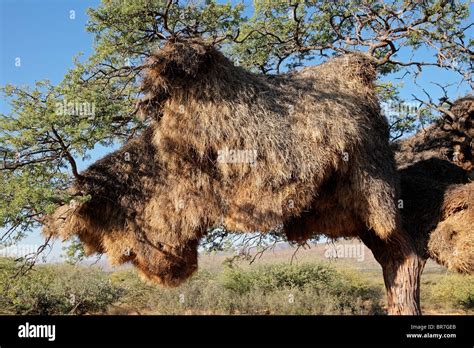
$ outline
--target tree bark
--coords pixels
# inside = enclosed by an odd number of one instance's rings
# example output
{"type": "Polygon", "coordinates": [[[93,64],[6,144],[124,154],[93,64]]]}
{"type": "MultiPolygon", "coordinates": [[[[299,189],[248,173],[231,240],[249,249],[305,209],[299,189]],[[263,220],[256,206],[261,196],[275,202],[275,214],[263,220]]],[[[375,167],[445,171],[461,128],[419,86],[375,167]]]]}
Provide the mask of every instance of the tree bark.
{"type": "Polygon", "coordinates": [[[375,258],[382,266],[385,285],[387,294],[388,312],[391,315],[421,315],[420,298],[420,279],[426,260],[416,252],[414,244],[408,236],[397,236],[386,241],[382,240],[372,232],[368,231],[360,236],[365,245],[371,250],[375,258]]]}

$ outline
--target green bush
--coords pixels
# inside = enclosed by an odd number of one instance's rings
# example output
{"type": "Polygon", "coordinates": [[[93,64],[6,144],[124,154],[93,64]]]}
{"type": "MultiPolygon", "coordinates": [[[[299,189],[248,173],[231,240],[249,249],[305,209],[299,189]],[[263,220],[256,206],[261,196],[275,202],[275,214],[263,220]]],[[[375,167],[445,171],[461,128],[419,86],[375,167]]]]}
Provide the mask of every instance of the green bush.
{"type": "MultiPolygon", "coordinates": [[[[305,264],[297,266],[285,264],[276,264],[245,269],[227,266],[222,274],[201,269],[193,277],[178,288],[169,289],[156,285],[146,284],[141,281],[134,270],[127,270],[116,273],[112,276],[113,283],[126,291],[120,300],[122,309],[127,308],[140,314],[371,314],[383,312],[379,305],[382,292],[379,286],[375,286],[362,281],[357,281],[357,275],[337,271],[331,267],[318,264],[305,264]]],[[[123,314],[128,312],[124,311],[115,314],[123,314]]]]}
{"type": "MultiPolygon", "coordinates": [[[[330,265],[315,262],[292,265],[285,263],[276,263],[242,268],[227,262],[222,270],[202,268],[190,279],[177,288],[165,288],[159,285],[144,282],[133,268],[107,273],[95,267],[73,266],[65,264],[39,265],[25,275],[13,277],[19,265],[12,259],[0,258],[0,314],[74,314],[97,313],[120,314],[336,314],[384,314],[381,306],[385,298],[380,274],[341,270],[330,265]]],[[[442,273],[425,272],[422,279],[421,302],[426,313],[448,313],[459,312],[474,313],[474,277],[442,273]]]]}
{"type": "Polygon", "coordinates": [[[380,287],[357,279],[358,277],[351,273],[339,271],[327,265],[312,263],[298,265],[276,264],[257,267],[245,270],[234,267],[227,267],[224,271],[222,277],[222,286],[234,294],[239,296],[240,306],[239,310],[247,314],[265,312],[277,314],[359,314],[378,313],[383,312],[379,305],[382,294],[380,287]]]}
{"type": "Polygon", "coordinates": [[[217,305],[218,299],[224,289],[217,282],[215,273],[204,270],[200,270],[188,281],[176,288],[166,288],[160,285],[148,283],[140,278],[135,270],[131,269],[121,271],[113,274],[111,278],[114,285],[118,286],[125,291],[118,304],[125,312],[118,310],[116,314],[125,314],[128,310],[142,314],[207,314],[220,312],[217,305]]]}
{"type": "Polygon", "coordinates": [[[91,267],[81,267],[64,264],[58,265],[39,265],[24,275],[14,276],[17,265],[13,260],[3,259],[0,264],[0,273],[1,311],[5,314],[45,314],[49,315],[62,314],[79,314],[105,312],[110,304],[114,303],[122,294],[123,290],[113,285],[107,274],[97,268],[91,267]]]}
{"type": "Polygon", "coordinates": [[[464,311],[470,311],[474,310],[474,276],[454,274],[438,275],[435,283],[425,287],[422,286],[422,295],[426,303],[435,304],[439,307],[441,303],[443,307],[447,307],[451,309],[460,309],[464,311]]]}
{"type": "Polygon", "coordinates": [[[243,293],[247,292],[251,289],[261,289],[264,293],[273,291],[277,289],[292,288],[302,289],[304,287],[309,285],[316,286],[327,284],[331,284],[337,277],[335,269],[325,266],[317,264],[303,264],[298,266],[287,264],[274,264],[261,267],[252,268],[245,271],[241,269],[233,267],[226,267],[223,274],[223,286],[238,293],[243,293]]]}
{"type": "MultiPolygon", "coordinates": [[[[146,283],[139,277],[134,269],[127,269],[108,274],[95,267],[63,265],[49,265],[37,266],[24,276],[13,277],[19,265],[11,259],[0,258],[0,314],[69,314],[102,313],[125,314],[129,313],[148,314],[375,314],[384,313],[381,305],[384,301],[384,292],[379,273],[369,274],[353,271],[342,271],[332,266],[318,263],[306,263],[295,265],[281,263],[241,268],[230,263],[225,263],[223,271],[202,268],[188,281],[177,288],[168,289],[159,285],[146,283]]],[[[474,312],[474,277],[440,273],[425,272],[422,279],[421,298],[423,309],[427,313],[474,312]]]]}

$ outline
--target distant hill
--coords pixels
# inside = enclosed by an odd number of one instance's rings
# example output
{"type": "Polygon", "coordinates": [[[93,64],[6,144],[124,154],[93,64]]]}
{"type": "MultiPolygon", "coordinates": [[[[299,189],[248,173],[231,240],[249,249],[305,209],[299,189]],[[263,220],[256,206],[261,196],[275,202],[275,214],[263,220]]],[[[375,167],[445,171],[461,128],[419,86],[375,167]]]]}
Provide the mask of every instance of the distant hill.
{"type": "MultiPolygon", "coordinates": [[[[341,268],[345,267],[360,270],[358,271],[382,272],[381,266],[374,258],[372,252],[364,244],[357,240],[343,240],[336,242],[328,242],[313,244],[308,248],[297,248],[286,243],[279,243],[273,248],[256,257],[252,264],[274,263],[287,262],[299,263],[316,261],[321,262],[325,262],[341,268]]],[[[200,267],[219,267],[225,259],[233,256],[235,254],[228,252],[219,252],[210,254],[201,253],[199,259],[200,267]]],[[[446,268],[437,264],[431,260],[428,260],[424,271],[440,273],[447,270],[446,268]]],[[[249,264],[249,262],[242,262],[242,264],[249,264]]]]}
{"type": "MultiPolygon", "coordinates": [[[[250,265],[250,260],[239,262],[244,267],[261,264],[272,263],[288,263],[319,262],[328,263],[339,268],[343,268],[356,269],[363,272],[370,272],[381,273],[382,271],[380,266],[373,256],[372,253],[364,244],[357,240],[343,240],[335,242],[325,242],[316,244],[312,244],[308,247],[299,249],[286,243],[278,243],[272,248],[260,254],[253,250],[252,254],[256,258],[250,265]]],[[[222,263],[227,259],[236,255],[231,252],[217,252],[213,253],[200,253],[199,258],[199,267],[217,270],[222,269],[222,263]]],[[[105,254],[98,261],[93,256],[80,263],[87,265],[97,265],[105,271],[110,272],[126,269],[133,267],[129,264],[114,266],[110,266],[105,254]]],[[[446,272],[446,268],[437,264],[429,259],[425,268],[425,272],[436,273],[446,272]]]]}

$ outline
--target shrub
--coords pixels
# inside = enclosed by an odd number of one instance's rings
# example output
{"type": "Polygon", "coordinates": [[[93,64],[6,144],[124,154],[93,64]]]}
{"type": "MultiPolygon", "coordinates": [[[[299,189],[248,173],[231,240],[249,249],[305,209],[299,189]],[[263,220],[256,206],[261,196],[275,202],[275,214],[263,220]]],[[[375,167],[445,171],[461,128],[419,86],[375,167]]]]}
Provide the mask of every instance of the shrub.
{"type": "Polygon", "coordinates": [[[148,314],[374,314],[383,313],[380,304],[383,291],[380,284],[375,285],[370,279],[359,272],[340,271],[331,266],[317,263],[307,263],[296,265],[281,263],[241,268],[228,263],[220,273],[214,270],[201,269],[187,282],[177,288],[165,288],[161,286],[144,282],[134,269],[127,269],[108,274],[95,267],[89,267],[65,265],[54,265],[38,266],[24,276],[12,278],[17,265],[13,260],[0,259],[0,313],[19,314],[66,314],[103,313],[125,314],[129,313],[148,314]]]}
{"type": "MultiPolygon", "coordinates": [[[[141,281],[134,270],[127,270],[116,273],[112,276],[112,282],[126,291],[120,301],[120,306],[141,314],[367,314],[382,313],[379,303],[382,291],[379,286],[374,286],[362,281],[357,281],[357,275],[338,271],[331,267],[318,264],[305,264],[299,265],[276,264],[245,269],[227,265],[222,273],[214,272],[203,269],[199,270],[190,280],[179,287],[171,289],[152,284],[146,284],[141,281]]],[[[119,314],[128,313],[124,311],[119,314]]]]}
{"type": "Polygon", "coordinates": [[[39,265],[24,275],[13,277],[17,264],[11,260],[3,260],[1,266],[0,290],[2,294],[2,308],[4,312],[11,314],[38,314],[42,315],[69,314],[79,314],[105,312],[108,306],[117,300],[123,292],[120,288],[113,285],[106,273],[95,267],[74,266],[65,264],[57,265],[39,265]]]}
{"type": "Polygon", "coordinates": [[[470,311],[474,310],[474,276],[454,274],[446,274],[438,277],[437,282],[426,288],[424,292],[426,301],[427,303],[436,304],[441,304],[445,307],[447,306],[453,309],[460,309],[464,311],[470,311]]]}
{"type": "Polygon", "coordinates": [[[124,290],[124,293],[119,302],[119,306],[125,309],[125,313],[129,310],[143,314],[193,314],[218,313],[219,311],[217,304],[223,289],[218,283],[216,279],[215,273],[204,270],[200,270],[194,274],[190,280],[177,288],[166,288],[159,285],[146,282],[138,276],[134,269],[120,271],[111,276],[113,284],[124,290]]]}
{"type": "Polygon", "coordinates": [[[332,267],[326,265],[314,263],[308,263],[299,265],[279,264],[267,265],[245,270],[234,267],[227,267],[224,271],[222,278],[222,284],[225,289],[240,296],[241,311],[249,314],[262,311],[277,314],[341,314],[348,313],[359,314],[378,313],[383,312],[379,305],[382,293],[380,287],[360,280],[352,273],[339,271],[332,267]]]}

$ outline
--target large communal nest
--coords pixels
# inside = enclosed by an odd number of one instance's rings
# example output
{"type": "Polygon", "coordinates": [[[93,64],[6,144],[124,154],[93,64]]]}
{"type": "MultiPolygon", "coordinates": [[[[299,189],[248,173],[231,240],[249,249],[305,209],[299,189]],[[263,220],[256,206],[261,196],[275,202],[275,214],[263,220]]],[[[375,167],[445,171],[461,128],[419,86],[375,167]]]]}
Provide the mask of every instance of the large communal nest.
{"type": "Polygon", "coordinates": [[[394,144],[395,156],[401,177],[402,197],[404,205],[402,211],[405,227],[415,238],[420,252],[427,257],[429,256],[450,269],[463,273],[474,273],[474,186],[472,182],[474,166],[473,158],[474,114],[474,97],[464,97],[454,103],[444,118],[413,136],[394,144]]]}
{"type": "Polygon", "coordinates": [[[82,204],[78,198],[58,208],[54,214],[48,218],[43,230],[46,235],[59,236],[66,240],[77,235],[83,244],[86,254],[105,253],[112,264],[132,262],[146,278],[169,285],[177,285],[177,279],[184,279],[192,274],[197,268],[197,248],[199,235],[180,243],[172,244],[162,243],[156,240],[157,231],[152,229],[145,217],[145,210],[155,191],[156,186],[162,184],[160,163],[155,161],[156,151],[152,144],[153,128],[150,128],[137,138],[124,145],[121,149],[110,154],[95,163],[82,173],[83,179],[71,189],[72,193],[81,196],[91,195],[89,199],[82,204]]]}
{"type": "Polygon", "coordinates": [[[93,165],[82,173],[83,180],[77,182],[72,192],[90,196],[89,201],[61,207],[50,217],[45,227],[45,233],[65,237],[78,235],[90,252],[105,252],[114,263],[132,262],[149,278],[168,285],[177,285],[197,268],[197,242],[211,227],[222,226],[229,230],[241,232],[267,232],[285,224],[289,236],[299,240],[298,231],[287,228],[298,218],[313,209],[318,212],[318,230],[334,236],[356,235],[360,228],[369,229],[382,239],[391,238],[400,228],[401,222],[396,204],[398,186],[394,160],[388,141],[388,125],[381,113],[374,90],[375,66],[371,60],[362,55],[352,55],[336,58],[321,65],[278,76],[265,76],[254,74],[234,65],[216,49],[199,41],[171,42],[150,57],[143,83],[142,113],[152,119],[150,128],[142,135],[93,165]]]}

